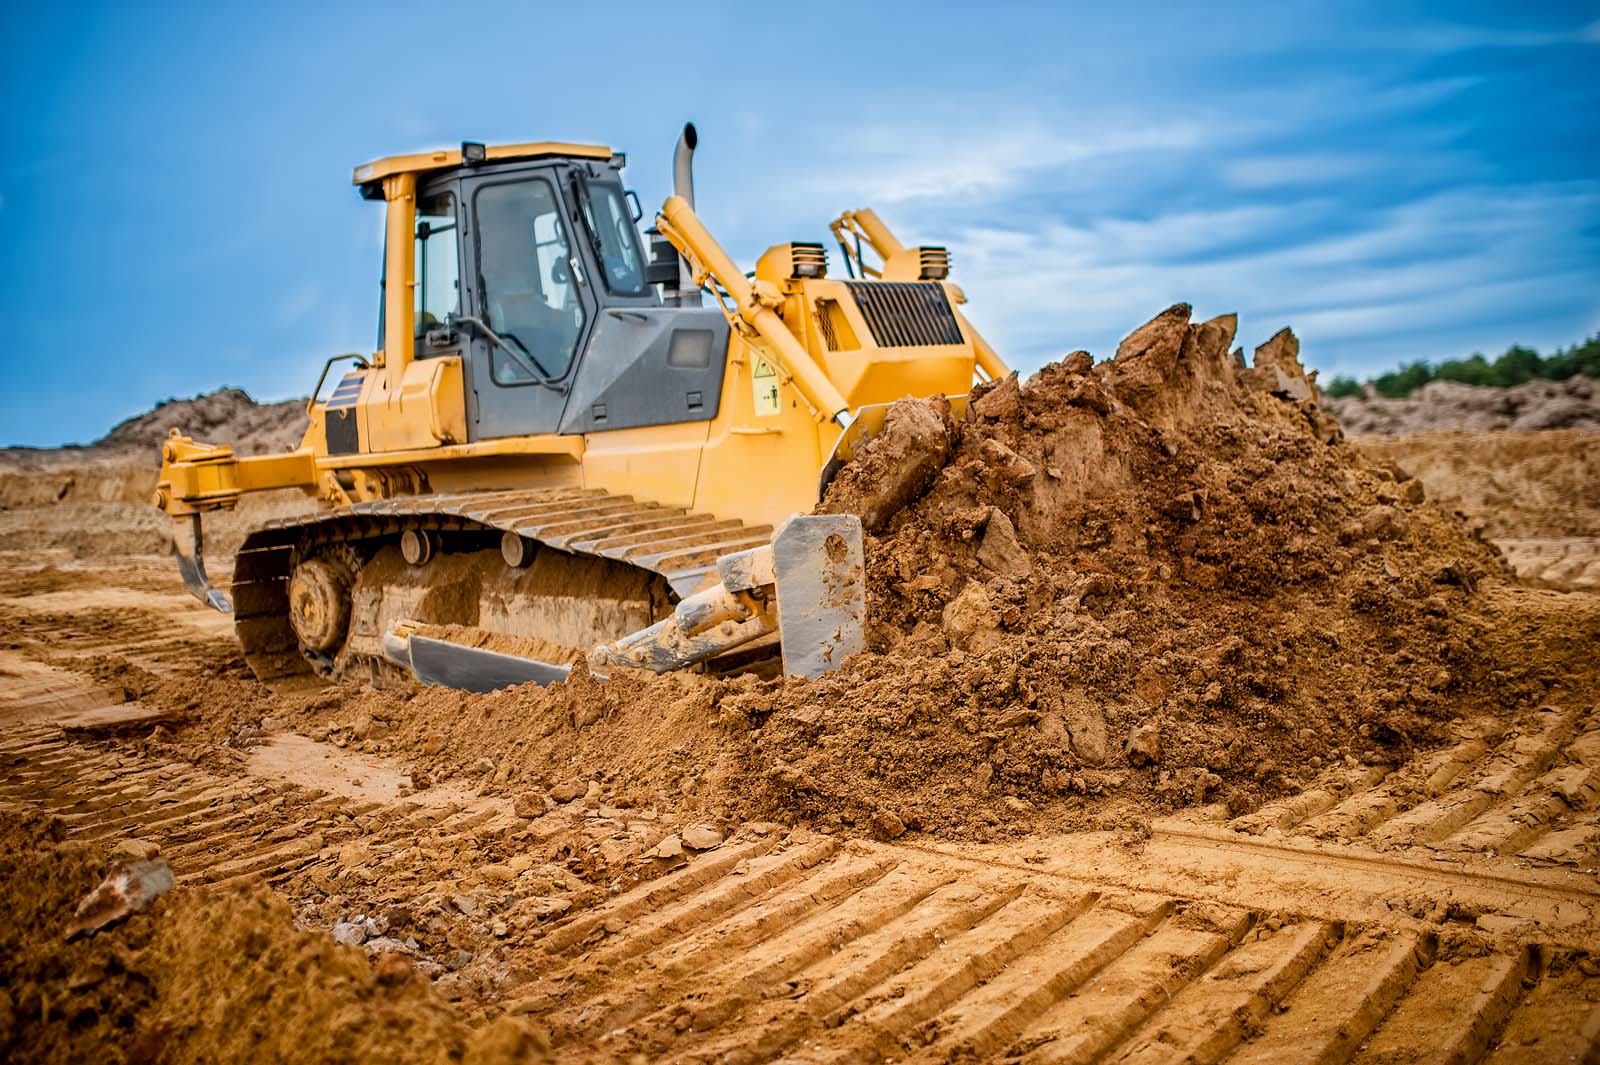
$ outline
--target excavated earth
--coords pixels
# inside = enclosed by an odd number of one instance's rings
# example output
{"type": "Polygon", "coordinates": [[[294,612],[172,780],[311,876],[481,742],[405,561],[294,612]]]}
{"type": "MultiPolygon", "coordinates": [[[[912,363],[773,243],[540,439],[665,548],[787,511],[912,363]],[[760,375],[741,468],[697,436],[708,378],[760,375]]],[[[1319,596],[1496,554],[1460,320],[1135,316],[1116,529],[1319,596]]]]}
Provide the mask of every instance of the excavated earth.
{"type": "MultiPolygon", "coordinates": [[[[1139,328],[1102,364],[1079,352],[1031,377],[983,387],[962,417],[940,402],[903,401],[830,491],[823,509],[860,513],[868,527],[870,649],[810,684],[746,675],[621,676],[477,696],[436,689],[339,687],[281,696],[254,683],[222,618],[184,596],[153,520],[146,540],[128,534],[145,509],[133,466],[42,458],[0,481],[9,538],[0,558],[0,800],[6,807],[0,931],[0,1052],[12,1060],[687,1061],[1594,1061],[1600,1058],[1600,595],[1522,582],[1494,542],[1496,497],[1415,458],[1354,447],[1316,400],[1289,332],[1271,338],[1246,367],[1229,318],[1194,324],[1180,305],[1139,328]],[[108,873],[159,853],[177,886],[121,923],[67,940],[80,901],[108,873]],[[72,488],[52,499],[47,479],[71,468],[72,488]]],[[[1531,485],[1581,476],[1552,460],[1520,466],[1531,485]]],[[[303,502],[277,499],[231,516],[238,529],[303,502]]]]}

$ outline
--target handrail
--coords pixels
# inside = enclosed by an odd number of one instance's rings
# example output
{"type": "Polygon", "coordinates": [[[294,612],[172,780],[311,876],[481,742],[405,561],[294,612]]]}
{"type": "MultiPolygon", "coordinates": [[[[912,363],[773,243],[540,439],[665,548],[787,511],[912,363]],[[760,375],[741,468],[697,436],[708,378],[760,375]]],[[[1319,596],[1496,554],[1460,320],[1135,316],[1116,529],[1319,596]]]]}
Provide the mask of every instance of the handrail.
{"type": "Polygon", "coordinates": [[[328,373],[334,363],[344,359],[354,359],[361,369],[369,369],[370,366],[365,357],[355,353],[346,353],[330,357],[325,363],[316,386],[307,402],[306,411],[308,418],[312,414],[320,391],[324,384],[328,373]]]}

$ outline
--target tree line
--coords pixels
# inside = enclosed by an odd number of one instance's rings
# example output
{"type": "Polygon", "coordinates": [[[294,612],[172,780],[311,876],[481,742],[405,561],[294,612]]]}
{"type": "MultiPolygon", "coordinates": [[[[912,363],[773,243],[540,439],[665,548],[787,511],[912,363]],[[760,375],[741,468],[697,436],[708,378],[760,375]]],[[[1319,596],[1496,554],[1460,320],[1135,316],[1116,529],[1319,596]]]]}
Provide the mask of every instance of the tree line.
{"type": "MultiPolygon", "coordinates": [[[[1422,360],[1402,364],[1398,369],[1380,375],[1368,381],[1382,396],[1400,398],[1433,381],[1443,380],[1481,386],[1511,387],[1536,379],[1563,380],[1579,374],[1600,378],[1600,332],[1580,344],[1562,349],[1547,357],[1530,348],[1514,345],[1492,361],[1480,353],[1464,358],[1432,363],[1422,360]]],[[[1359,395],[1365,386],[1353,378],[1335,375],[1321,391],[1333,398],[1359,395]]]]}

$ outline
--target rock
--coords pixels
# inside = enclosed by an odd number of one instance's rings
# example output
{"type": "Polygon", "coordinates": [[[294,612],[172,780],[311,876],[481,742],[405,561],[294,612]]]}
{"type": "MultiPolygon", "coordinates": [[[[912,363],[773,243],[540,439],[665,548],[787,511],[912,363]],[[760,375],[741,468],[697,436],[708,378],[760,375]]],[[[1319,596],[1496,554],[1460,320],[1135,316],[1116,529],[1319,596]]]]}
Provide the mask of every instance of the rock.
{"type": "Polygon", "coordinates": [[[64,934],[68,940],[96,932],[145,909],[157,898],[171,889],[174,883],[173,871],[163,857],[134,860],[118,867],[80,902],[64,934]]]}
{"type": "Polygon", "coordinates": [[[495,764],[492,759],[485,757],[479,760],[474,764],[473,771],[474,775],[481,775],[490,773],[494,770],[495,764]]]}
{"type": "Polygon", "coordinates": [[[512,856],[505,864],[515,875],[519,875],[531,868],[536,864],[535,856],[525,853],[512,856]]]}
{"type": "Polygon", "coordinates": [[[1135,728],[1128,738],[1125,752],[1130,764],[1136,766],[1148,765],[1159,761],[1161,753],[1159,727],[1156,722],[1149,722],[1135,728]]]}
{"type": "Polygon", "coordinates": [[[458,949],[450,955],[445,964],[448,969],[453,972],[458,971],[473,961],[475,956],[472,952],[464,949],[458,949]]]}
{"type": "Polygon", "coordinates": [[[695,824],[689,826],[682,831],[681,838],[683,845],[695,850],[706,850],[713,849],[721,845],[724,840],[722,833],[708,826],[701,824],[695,824]]]}
{"type": "Polygon", "coordinates": [[[362,945],[372,955],[387,954],[410,954],[416,949],[413,945],[414,939],[403,942],[392,937],[378,936],[366,940],[362,945]]]}
{"type": "Polygon", "coordinates": [[[331,930],[334,940],[339,943],[354,946],[362,946],[368,939],[368,934],[364,922],[358,921],[340,921],[335,924],[331,930]]]}
{"type": "Polygon", "coordinates": [[[424,790],[432,786],[433,781],[430,776],[419,767],[414,767],[410,774],[410,782],[413,788],[419,791],[424,790]]]}
{"type": "Polygon", "coordinates": [[[542,798],[530,795],[520,795],[513,801],[513,812],[519,817],[526,819],[532,819],[540,816],[544,813],[546,808],[542,798]]]}
{"type": "Polygon", "coordinates": [[[948,400],[917,400],[906,398],[892,404],[878,433],[859,445],[855,460],[841,470],[828,489],[821,508],[825,513],[855,513],[869,532],[880,529],[898,512],[925,493],[949,458],[951,442],[947,422],[948,400]]]}
{"type": "Polygon", "coordinates": [[[1401,497],[1406,504],[1415,505],[1421,504],[1425,498],[1425,489],[1423,483],[1416,479],[1410,479],[1403,483],[1401,497]]]}
{"type": "Polygon", "coordinates": [[[885,840],[898,838],[905,833],[906,827],[902,819],[892,811],[884,810],[879,810],[872,817],[870,825],[876,837],[885,840]]]}
{"type": "Polygon", "coordinates": [[[1012,372],[999,380],[971,405],[973,410],[980,417],[995,420],[1014,420],[1021,416],[1020,389],[1016,373],[1012,372]]]}
{"type": "Polygon", "coordinates": [[[515,878],[516,874],[509,866],[504,864],[495,863],[481,867],[478,872],[484,880],[497,883],[506,883],[515,878]]]}
{"type": "Polygon", "coordinates": [[[1403,534],[1405,530],[1405,521],[1400,512],[1390,505],[1379,505],[1369,509],[1360,520],[1360,529],[1363,536],[1368,539],[1391,540],[1403,534]]]}
{"type": "Polygon", "coordinates": [[[602,785],[596,780],[591,779],[587,783],[583,798],[587,802],[597,805],[603,793],[602,785]]]}
{"type": "Polygon", "coordinates": [[[941,618],[941,626],[954,642],[963,646],[971,644],[982,645],[993,641],[998,631],[999,615],[990,602],[987,592],[982,584],[976,581],[969,581],[958,596],[944,607],[941,618]]]}
{"type": "Polygon", "coordinates": [[[1034,811],[1036,807],[1031,803],[1019,797],[1011,795],[1002,796],[1001,804],[1010,814],[1023,814],[1034,811]]]}
{"type": "Polygon", "coordinates": [[[1175,361],[1185,339],[1192,310],[1190,305],[1180,303],[1170,307],[1131,333],[1121,341],[1114,356],[1115,361],[1122,362],[1150,357],[1165,361],[1175,361]]]}
{"type": "Polygon", "coordinates": [[[1033,563],[1026,549],[1020,544],[1013,524],[1007,515],[997,507],[990,507],[982,538],[977,555],[978,562],[996,575],[1014,578],[1028,577],[1033,571],[1033,563]]]}
{"type": "Polygon", "coordinates": [[[644,853],[649,857],[664,859],[681,858],[684,854],[683,840],[677,834],[665,836],[654,848],[644,853]]]}
{"type": "Polygon", "coordinates": [[[548,793],[550,798],[557,803],[567,803],[579,798],[585,794],[586,785],[575,782],[564,782],[552,787],[548,793]]]}
{"type": "Polygon", "coordinates": [[[1284,328],[1255,350],[1252,383],[1270,393],[1297,402],[1315,399],[1315,393],[1298,358],[1300,344],[1291,329],[1284,328]]]}
{"type": "Polygon", "coordinates": [[[117,841],[111,848],[111,855],[114,859],[129,860],[153,859],[161,852],[158,844],[149,841],[135,838],[128,838],[117,841]]]}
{"type": "Polygon", "coordinates": [[[1098,767],[1104,764],[1110,756],[1110,739],[1104,715],[1098,707],[1086,701],[1072,700],[1064,707],[1063,716],[1070,749],[1086,765],[1098,767]]]}
{"type": "Polygon", "coordinates": [[[373,720],[369,714],[363,713],[356,718],[349,728],[350,733],[354,738],[362,740],[367,739],[373,727],[373,720]]]}
{"type": "Polygon", "coordinates": [[[1480,915],[1475,922],[1480,929],[1495,935],[1515,935],[1532,931],[1538,926],[1532,919],[1496,913],[1480,915]]]}
{"type": "Polygon", "coordinates": [[[983,441],[979,448],[980,457],[1005,481],[1014,485],[1019,485],[1031,480],[1036,476],[1036,470],[1032,463],[1009,447],[997,440],[990,438],[983,441]]]}
{"type": "Polygon", "coordinates": [[[426,756],[433,756],[438,754],[443,750],[446,743],[445,738],[441,735],[436,733],[428,735],[424,740],[422,746],[422,753],[426,756]]]}
{"type": "Polygon", "coordinates": [[[479,909],[477,905],[470,897],[457,895],[452,897],[451,902],[452,906],[462,915],[470,917],[475,915],[479,909]]]}
{"type": "Polygon", "coordinates": [[[1087,373],[1092,369],[1093,359],[1089,352],[1079,350],[1071,353],[1063,361],[1063,368],[1067,374],[1078,375],[1087,373]]]}

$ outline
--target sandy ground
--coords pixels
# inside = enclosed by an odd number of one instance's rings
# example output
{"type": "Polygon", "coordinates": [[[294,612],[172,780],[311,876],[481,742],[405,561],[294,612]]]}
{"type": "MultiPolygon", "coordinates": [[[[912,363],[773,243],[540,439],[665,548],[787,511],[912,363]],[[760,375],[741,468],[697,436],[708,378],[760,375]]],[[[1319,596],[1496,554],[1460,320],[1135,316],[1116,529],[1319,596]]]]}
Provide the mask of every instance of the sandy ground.
{"type": "MultiPolygon", "coordinates": [[[[199,913],[271,944],[332,933],[314,947],[319,964],[358,965],[357,978],[322,988],[314,1004],[281,993],[271,1008],[321,1024],[345,1011],[423,1010],[459,1048],[497,1022],[521,1054],[569,1059],[905,1059],[1139,1060],[1203,1052],[1202,1060],[1586,1060],[1600,1035],[1596,790],[1600,779],[1600,725],[1589,706],[1543,708],[1508,721],[1460,722],[1457,742],[1405,765],[1340,764],[1309,790],[1240,817],[1207,805],[1123,831],[1040,833],[989,846],[913,837],[893,844],[764,824],[727,825],[690,848],[691,827],[675,809],[612,806],[625,781],[610,780],[520,803],[481,787],[410,788],[408,758],[369,751],[374,740],[316,727],[317,712],[263,697],[233,659],[225,622],[177,592],[163,558],[82,561],[11,551],[0,557],[0,611],[11,634],[0,656],[1,793],[13,812],[47,811],[66,841],[40,845],[10,866],[12,877],[80,842],[98,853],[134,840],[159,845],[179,884],[151,913],[85,944],[55,970],[10,975],[10,1051],[16,1060],[62,1058],[33,1042],[53,1030],[30,1013],[104,985],[102,952],[131,937],[123,963],[176,996],[194,959],[167,941],[199,913]],[[110,658],[196,692],[196,716],[226,707],[196,740],[116,725],[147,712],[103,667],[110,658]],[[608,862],[606,850],[632,838],[652,844],[635,858],[608,862]]],[[[169,1027],[153,1037],[172,1061],[239,1048],[169,1027]]],[[[54,928],[93,876],[60,887],[39,939],[60,952],[54,928]]],[[[252,967],[240,963],[198,997],[246,1001],[252,967]]],[[[431,1061],[409,1029],[399,1049],[368,1032],[367,1051],[431,1061]]],[[[128,1022],[142,1031],[170,1003],[133,1009],[128,1022]]],[[[1506,588],[1512,598],[1558,595],[1506,588]]]]}
{"type": "MultiPolygon", "coordinates": [[[[1190,324],[1176,307],[1131,337],[1109,370],[1072,358],[1024,390],[1006,382],[979,397],[967,423],[907,407],[884,447],[936,444],[926,478],[870,536],[875,651],[818,683],[678,675],[469,696],[437,689],[269,691],[244,666],[228,620],[183,594],[138,471],[123,461],[28,457],[0,481],[0,799],[6,861],[0,901],[0,1052],[17,1061],[526,1061],[1593,1062],[1600,1054],[1600,678],[1600,596],[1571,581],[1518,580],[1450,509],[1456,503],[1505,541],[1583,530],[1589,436],[1411,441],[1363,458],[1314,409],[1277,393],[1295,361],[1285,333],[1235,379],[1229,324],[1190,324]],[[109,872],[158,853],[177,885],[141,914],[68,942],[79,901],[109,872]]],[[[213,525],[214,577],[246,524],[302,504],[277,498],[213,525]]],[[[837,495],[870,486],[858,470],[837,495]]]]}

